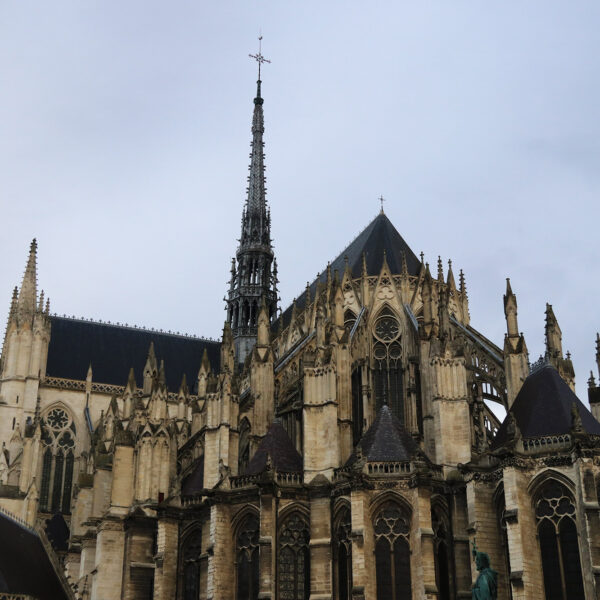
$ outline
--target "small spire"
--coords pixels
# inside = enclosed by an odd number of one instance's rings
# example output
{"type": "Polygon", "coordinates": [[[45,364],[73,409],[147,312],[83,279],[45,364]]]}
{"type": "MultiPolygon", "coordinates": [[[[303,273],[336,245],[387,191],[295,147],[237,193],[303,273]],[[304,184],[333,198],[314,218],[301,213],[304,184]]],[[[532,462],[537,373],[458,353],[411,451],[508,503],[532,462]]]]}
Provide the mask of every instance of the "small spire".
{"type": "Polygon", "coordinates": [[[33,314],[36,308],[37,290],[37,242],[34,237],[30,245],[29,255],[18,298],[18,305],[20,311],[33,314]]]}
{"type": "Polygon", "coordinates": [[[164,360],[161,360],[160,364],[158,381],[161,386],[165,386],[166,384],[166,380],[165,369],[164,360]]]}
{"type": "Polygon", "coordinates": [[[184,371],[182,378],[179,390],[179,395],[184,397],[188,395],[189,392],[187,384],[187,379],[186,374],[184,371]]]}
{"type": "Polygon", "coordinates": [[[401,253],[401,273],[404,277],[408,275],[408,270],[405,251],[403,250],[401,253]]]}
{"type": "Polygon", "coordinates": [[[129,371],[127,386],[131,391],[135,390],[137,386],[135,376],[134,368],[132,366],[129,371]]]}
{"type": "Polygon", "coordinates": [[[438,273],[437,278],[440,283],[444,283],[443,265],[442,261],[441,256],[438,256],[438,264],[437,262],[438,273]]]}
{"type": "Polygon", "coordinates": [[[465,278],[462,268],[459,273],[459,281],[461,295],[462,294],[466,296],[467,292],[465,278]]]}
{"type": "Polygon", "coordinates": [[[363,251],[362,256],[362,277],[367,277],[368,273],[366,258],[366,255],[363,251]]]}
{"type": "Polygon", "coordinates": [[[306,284],[305,293],[305,307],[308,307],[311,301],[311,295],[310,284],[307,280],[306,284]]]}
{"type": "Polygon", "coordinates": [[[590,370],[590,376],[588,380],[588,387],[591,389],[596,387],[596,384],[593,372],[594,371],[590,370]]]}
{"type": "Polygon", "coordinates": [[[452,269],[452,261],[448,259],[448,272],[446,281],[449,288],[456,290],[456,286],[454,277],[452,269]]]}

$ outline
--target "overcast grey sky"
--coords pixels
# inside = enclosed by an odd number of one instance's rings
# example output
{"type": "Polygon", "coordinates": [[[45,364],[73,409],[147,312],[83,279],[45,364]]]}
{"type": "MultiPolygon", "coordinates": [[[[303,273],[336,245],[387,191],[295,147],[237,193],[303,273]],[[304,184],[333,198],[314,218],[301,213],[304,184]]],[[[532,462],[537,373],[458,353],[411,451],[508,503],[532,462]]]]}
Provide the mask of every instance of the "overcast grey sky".
{"type": "Polygon", "coordinates": [[[31,237],[39,241],[39,280],[56,312],[217,337],[224,321],[223,301],[231,258],[235,251],[245,193],[256,70],[247,54],[257,51],[256,33],[262,28],[264,55],[273,61],[263,69],[267,182],[284,307],[376,214],[383,193],[386,213],[416,253],[423,250],[432,264],[440,254],[466,273],[473,325],[501,346],[505,329],[502,296],[509,275],[519,303],[519,321],[533,359],[543,351],[545,301],[552,303],[563,332],[563,349],[573,352],[579,397],[587,400],[586,383],[594,364],[594,338],[600,327],[598,253],[600,170],[600,3],[595,1],[413,2],[344,2],[94,0],[5,0],[0,5],[0,199],[1,205],[0,318],[5,321],[12,287],[20,282],[31,237]]]}

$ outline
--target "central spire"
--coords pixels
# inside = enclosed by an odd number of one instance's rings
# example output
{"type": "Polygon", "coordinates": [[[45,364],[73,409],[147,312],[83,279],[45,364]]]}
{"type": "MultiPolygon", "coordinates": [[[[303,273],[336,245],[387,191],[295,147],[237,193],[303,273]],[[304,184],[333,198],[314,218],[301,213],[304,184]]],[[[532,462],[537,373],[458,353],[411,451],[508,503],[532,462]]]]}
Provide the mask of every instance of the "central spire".
{"type": "Polygon", "coordinates": [[[227,300],[227,320],[231,327],[234,340],[237,363],[243,363],[256,341],[259,313],[263,298],[271,320],[275,314],[277,301],[277,270],[272,247],[270,227],[270,214],[267,206],[266,197],[263,135],[264,131],[263,99],[261,93],[261,65],[271,62],[263,57],[260,43],[263,37],[259,37],[259,50],[257,54],[249,56],[257,61],[259,70],[252,122],[252,136],[247,196],[243,211],[240,243],[236,253],[236,258],[232,260],[231,275],[227,300]]]}

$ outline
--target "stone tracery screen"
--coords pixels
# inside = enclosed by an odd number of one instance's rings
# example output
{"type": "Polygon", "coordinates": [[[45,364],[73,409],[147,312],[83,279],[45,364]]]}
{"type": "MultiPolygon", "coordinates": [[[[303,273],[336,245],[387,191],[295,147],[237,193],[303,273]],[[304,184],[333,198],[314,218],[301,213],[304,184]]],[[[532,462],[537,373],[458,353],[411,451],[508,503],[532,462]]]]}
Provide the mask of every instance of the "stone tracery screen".
{"type": "Polygon", "coordinates": [[[375,538],[375,552],[376,570],[377,600],[410,600],[412,597],[409,536],[410,518],[406,511],[396,503],[390,501],[383,505],[379,510],[373,522],[375,538]]]}
{"type": "Polygon", "coordinates": [[[278,538],[278,600],[308,600],[310,591],[309,531],[307,521],[298,513],[293,513],[282,525],[278,538]]]}
{"type": "Polygon", "coordinates": [[[403,374],[401,360],[402,351],[400,329],[400,325],[398,320],[389,308],[384,308],[379,315],[374,325],[373,354],[374,384],[376,407],[377,412],[385,402],[389,405],[393,413],[404,423],[405,421],[403,379],[403,374]]]}
{"type": "Polygon", "coordinates": [[[540,547],[545,591],[546,600],[573,600],[585,597],[584,592],[576,523],[576,513],[573,497],[565,486],[556,480],[548,480],[537,494],[535,505],[535,509],[540,547]]]}
{"type": "Polygon", "coordinates": [[[50,410],[41,421],[42,429],[42,442],[44,449],[42,463],[42,473],[40,495],[40,509],[44,512],[70,514],[71,494],[73,477],[76,428],[71,416],[61,406],[50,410]]]}

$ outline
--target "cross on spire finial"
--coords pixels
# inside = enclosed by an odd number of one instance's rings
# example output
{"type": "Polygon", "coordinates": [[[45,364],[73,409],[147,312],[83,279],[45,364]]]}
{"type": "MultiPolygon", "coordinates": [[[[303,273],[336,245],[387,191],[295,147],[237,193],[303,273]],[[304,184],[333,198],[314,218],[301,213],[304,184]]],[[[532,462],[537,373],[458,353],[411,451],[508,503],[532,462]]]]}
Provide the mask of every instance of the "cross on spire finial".
{"type": "Polygon", "coordinates": [[[381,195],[380,196],[378,199],[380,201],[381,207],[381,213],[383,213],[383,202],[387,200],[381,195]]]}
{"type": "Polygon", "coordinates": [[[257,54],[249,54],[249,56],[257,61],[258,65],[258,80],[261,81],[261,65],[264,63],[270,63],[272,62],[264,57],[261,52],[262,35],[259,35],[258,39],[259,41],[259,49],[257,54]]]}

